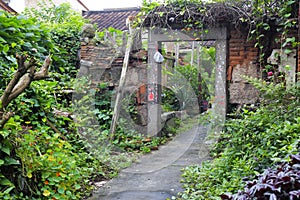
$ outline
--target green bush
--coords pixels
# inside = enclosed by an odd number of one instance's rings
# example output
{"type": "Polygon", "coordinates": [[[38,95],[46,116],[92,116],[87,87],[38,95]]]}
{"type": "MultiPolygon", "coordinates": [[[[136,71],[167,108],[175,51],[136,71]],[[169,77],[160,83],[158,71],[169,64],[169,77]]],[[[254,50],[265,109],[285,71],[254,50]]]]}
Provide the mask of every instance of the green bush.
{"type": "Polygon", "coordinates": [[[300,129],[300,119],[299,115],[300,107],[300,98],[299,85],[287,90],[283,84],[274,85],[255,80],[251,80],[254,85],[259,88],[262,93],[264,100],[258,108],[244,108],[242,113],[236,113],[233,118],[227,121],[226,128],[212,152],[213,160],[203,163],[202,166],[192,166],[185,169],[183,174],[185,191],[180,195],[180,199],[220,199],[219,195],[228,192],[235,193],[244,186],[243,178],[248,177],[253,177],[277,162],[287,159],[290,154],[297,153],[299,149],[300,129]]]}
{"type": "Polygon", "coordinates": [[[38,69],[47,55],[52,55],[52,64],[50,68],[49,79],[32,82],[30,86],[7,106],[5,112],[10,111],[14,114],[0,131],[0,199],[79,199],[88,194],[92,189],[89,182],[93,177],[105,176],[114,170],[106,166],[106,164],[100,161],[102,155],[96,159],[86,148],[76,129],[74,122],[71,118],[72,108],[69,107],[71,99],[69,94],[63,91],[74,88],[72,78],[76,76],[78,59],[77,52],[80,46],[79,37],[80,28],[84,21],[80,15],[70,11],[70,6],[63,5],[59,7],[50,7],[43,15],[37,10],[31,17],[27,12],[27,17],[22,15],[14,16],[1,12],[0,33],[0,56],[2,61],[0,65],[1,74],[0,83],[0,97],[18,68],[16,56],[27,56],[28,60],[33,59],[37,62],[38,69]],[[46,14],[55,13],[49,22],[46,14]]]}
{"type": "MultiPolygon", "coordinates": [[[[17,72],[18,66],[17,56],[26,56],[28,60],[33,59],[37,62],[38,67],[40,66],[43,59],[53,51],[54,46],[49,37],[49,30],[44,25],[36,23],[36,20],[31,18],[27,18],[23,16],[13,16],[3,12],[0,13],[0,41],[1,39],[0,48],[0,55],[1,59],[0,68],[1,73],[0,84],[0,96],[2,95],[13,74],[17,72]]],[[[17,184],[23,178],[18,174],[21,174],[22,168],[22,164],[15,151],[16,145],[15,137],[18,132],[22,132],[22,127],[18,120],[19,113],[15,110],[18,108],[18,104],[12,106],[12,104],[6,109],[15,112],[15,117],[10,119],[0,130],[1,151],[0,156],[0,196],[4,199],[10,199],[10,194],[16,191],[18,186],[17,184]]],[[[2,116],[3,107],[1,102],[0,105],[0,113],[2,116]]]]}
{"type": "Polygon", "coordinates": [[[53,59],[51,70],[53,72],[57,72],[57,79],[61,81],[61,84],[66,84],[63,82],[68,82],[72,78],[76,77],[79,64],[79,59],[78,54],[80,47],[80,39],[81,27],[88,21],[82,17],[81,14],[72,10],[70,4],[64,3],[57,6],[50,1],[50,6],[40,5],[40,9],[26,9],[23,15],[36,19],[40,23],[45,24],[50,30],[50,34],[51,40],[55,45],[55,51],[53,52],[52,61],[53,59]]]}

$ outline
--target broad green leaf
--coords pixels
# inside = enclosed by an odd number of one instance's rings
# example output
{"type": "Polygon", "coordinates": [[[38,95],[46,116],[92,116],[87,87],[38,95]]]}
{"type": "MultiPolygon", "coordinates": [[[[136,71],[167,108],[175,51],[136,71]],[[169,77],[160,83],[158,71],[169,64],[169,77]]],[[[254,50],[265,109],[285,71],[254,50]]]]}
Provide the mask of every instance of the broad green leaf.
{"type": "Polygon", "coordinates": [[[11,42],[11,47],[13,48],[18,45],[14,42],[12,44],[11,42]]]}
{"type": "Polygon", "coordinates": [[[4,164],[4,160],[0,159],[0,166],[4,164]]]}
{"type": "Polygon", "coordinates": [[[1,178],[0,181],[0,185],[5,186],[11,186],[14,184],[6,178],[1,178]]]}
{"type": "Polygon", "coordinates": [[[19,161],[12,158],[7,157],[3,160],[5,161],[4,165],[6,166],[11,165],[18,165],[21,163],[19,161]]]}
{"type": "Polygon", "coordinates": [[[59,67],[59,69],[63,74],[65,71],[66,70],[62,67],[59,67]]]}
{"type": "Polygon", "coordinates": [[[3,46],[3,52],[6,53],[9,51],[9,45],[7,44],[3,46]]]}
{"type": "Polygon", "coordinates": [[[285,49],[284,52],[285,54],[289,54],[293,52],[291,49],[285,49]]]}
{"type": "Polygon", "coordinates": [[[78,184],[75,184],[75,189],[77,190],[81,188],[82,187],[78,184]]]}
{"type": "Polygon", "coordinates": [[[10,155],[10,148],[5,146],[2,146],[1,149],[1,151],[7,154],[8,155],[10,155]]]}
{"type": "Polygon", "coordinates": [[[0,43],[6,43],[6,40],[1,37],[0,38],[0,43]]]}
{"type": "Polygon", "coordinates": [[[16,28],[14,27],[10,27],[5,30],[9,31],[13,31],[12,32],[16,31],[16,28]]]}
{"type": "Polygon", "coordinates": [[[27,37],[31,37],[35,36],[35,34],[30,32],[31,33],[25,33],[26,38],[27,37]]]}
{"type": "Polygon", "coordinates": [[[6,59],[10,61],[15,64],[17,64],[17,60],[14,56],[10,55],[12,56],[6,56],[6,59]]]}
{"type": "Polygon", "coordinates": [[[12,186],[8,188],[2,193],[6,194],[9,194],[15,187],[16,186],[12,186]]]}
{"type": "Polygon", "coordinates": [[[64,188],[59,188],[58,191],[60,194],[64,194],[65,191],[64,188]]]}

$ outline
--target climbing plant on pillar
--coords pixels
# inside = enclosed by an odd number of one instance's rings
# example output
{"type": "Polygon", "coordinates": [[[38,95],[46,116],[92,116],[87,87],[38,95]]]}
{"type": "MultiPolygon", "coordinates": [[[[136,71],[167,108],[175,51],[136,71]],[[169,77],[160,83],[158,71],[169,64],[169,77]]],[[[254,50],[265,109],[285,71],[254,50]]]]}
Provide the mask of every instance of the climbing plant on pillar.
{"type": "Polygon", "coordinates": [[[251,5],[252,5],[251,12],[250,11],[253,26],[250,27],[250,39],[254,39],[256,42],[256,46],[260,51],[260,55],[259,59],[260,67],[262,74],[267,72],[266,64],[267,66],[267,59],[270,55],[274,47],[284,49],[283,53],[287,54],[291,53],[291,48],[296,48],[298,43],[295,37],[291,35],[292,29],[295,29],[297,24],[298,10],[298,6],[297,1],[293,0],[283,1],[272,1],[264,0],[262,1],[253,1],[251,5]]]}

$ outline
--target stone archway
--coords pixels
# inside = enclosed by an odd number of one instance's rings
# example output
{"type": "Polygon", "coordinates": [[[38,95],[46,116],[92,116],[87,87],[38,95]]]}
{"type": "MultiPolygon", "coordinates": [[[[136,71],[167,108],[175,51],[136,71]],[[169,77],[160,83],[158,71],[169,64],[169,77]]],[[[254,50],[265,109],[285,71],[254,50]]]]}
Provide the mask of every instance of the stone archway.
{"type": "Polygon", "coordinates": [[[161,72],[161,64],[155,62],[154,55],[161,47],[161,42],[188,41],[195,41],[195,38],[205,41],[206,40],[215,40],[216,56],[216,66],[215,97],[212,109],[216,126],[217,132],[225,121],[227,106],[226,72],[228,60],[227,52],[228,46],[228,32],[226,27],[219,27],[217,28],[211,28],[204,33],[200,34],[195,31],[191,32],[184,32],[179,30],[161,29],[148,29],[148,55],[147,84],[151,86],[147,88],[148,106],[148,112],[147,135],[154,136],[160,133],[161,128],[161,114],[162,110],[160,105],[161,101],[161,72]],[[153,91],[154,93],[155,99],[153,99],[153,91]]]}

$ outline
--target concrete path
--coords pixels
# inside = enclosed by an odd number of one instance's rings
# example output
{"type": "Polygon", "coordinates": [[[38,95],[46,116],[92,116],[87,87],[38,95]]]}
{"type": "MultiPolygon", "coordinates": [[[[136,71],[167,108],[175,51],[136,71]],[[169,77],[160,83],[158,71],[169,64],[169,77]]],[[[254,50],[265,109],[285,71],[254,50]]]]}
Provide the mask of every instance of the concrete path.
{"type": "Polygon", "coordinates": [[[178,135],[166,145],[160,147],[159,150],[142,156],[139,160],[130,167],[122,170],[117,178],[111,180],[98,191],[94,193],[92,197],[88,200],[165,200],[166,198],[170,198],[182,190],[182,186],[180,182],[182,173],[181,169],[189,165],[196,164],[200,164],[203,160],[208,159],[207,149],[205,148],[204,139],[207,133],[207,128],[202,126],[196,126],[191,129],[178,135]]]}

